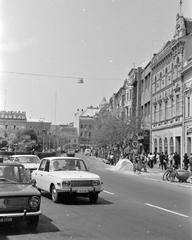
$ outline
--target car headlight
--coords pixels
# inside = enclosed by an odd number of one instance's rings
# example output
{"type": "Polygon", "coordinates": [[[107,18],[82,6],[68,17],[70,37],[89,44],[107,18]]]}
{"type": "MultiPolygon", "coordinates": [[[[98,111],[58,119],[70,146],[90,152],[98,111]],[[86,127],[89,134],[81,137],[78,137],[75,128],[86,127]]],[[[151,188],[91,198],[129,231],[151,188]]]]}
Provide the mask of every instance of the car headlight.
{"type": "Polygon", "coordinates": [[[93,180],[92,182],[93,186],[96,186],[100,185],[100,180],[93,180]]]}
{"type": "Polygon", "coordinates": [[[72,184],[71,183],[70,181],[62,181],[62,187],[68,187],[72,184]]]}
{"type": "Polygon", "coordinates": [[[33,196],[29,199],[29,203],[30,207],[35,208],[40,204],[40,198],[37,196],[33,196]]]}

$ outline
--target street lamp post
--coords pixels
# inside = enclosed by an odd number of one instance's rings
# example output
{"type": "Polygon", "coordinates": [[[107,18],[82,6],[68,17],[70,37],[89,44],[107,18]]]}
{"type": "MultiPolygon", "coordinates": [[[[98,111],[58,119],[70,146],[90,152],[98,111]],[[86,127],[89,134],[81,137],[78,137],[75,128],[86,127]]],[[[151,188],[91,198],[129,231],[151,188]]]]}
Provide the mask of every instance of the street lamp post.
{"type": "Polygon", "coordinates": [[[45,129],[43,129],[43,153],[45,150],[45,145],[44,147],[45,143],[45,129]]]}
{"type": "Polygon", "coordinates": [[[51,133],[49,133],[49,153],[50,151],[51,139],[51,133]]]}

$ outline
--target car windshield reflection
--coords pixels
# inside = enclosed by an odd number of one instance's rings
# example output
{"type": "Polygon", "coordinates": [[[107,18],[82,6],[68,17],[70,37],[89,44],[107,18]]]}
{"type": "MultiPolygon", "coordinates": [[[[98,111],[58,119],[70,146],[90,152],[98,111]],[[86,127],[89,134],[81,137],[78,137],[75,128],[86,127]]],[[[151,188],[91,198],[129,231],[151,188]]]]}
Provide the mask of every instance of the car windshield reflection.
{"type": "Polygon", "coordinates": [[[88,170],[83,160],[73,159],[57,159],[52,161],[52,171],[86,171],[88,170]]]}
{"type": "Polygon", "coordinates": [[[13,183],[30,183],[30,178],[25,170],[22,165],[18,166],[3,165],[1,166],[0,167],[0,184],[13,183]]]}

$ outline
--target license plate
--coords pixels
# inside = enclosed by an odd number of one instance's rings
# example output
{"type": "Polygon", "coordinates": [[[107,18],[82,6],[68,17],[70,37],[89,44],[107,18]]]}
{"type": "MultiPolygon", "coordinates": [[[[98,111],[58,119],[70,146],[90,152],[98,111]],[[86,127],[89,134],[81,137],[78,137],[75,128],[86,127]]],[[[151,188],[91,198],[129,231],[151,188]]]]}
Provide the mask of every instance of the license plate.
{"type": "Polygon", "coordinates": [[[87,193],[89,191],[86,189],[80,189],[76,191],[79,193],[87,193]]]}
{"type": "Polygon", "coordinates": [[[3,222],[12,222],[12,218],[8,217],[2,217],[4,218],[0,218],[0,222],[2,223],[3,222]]]}

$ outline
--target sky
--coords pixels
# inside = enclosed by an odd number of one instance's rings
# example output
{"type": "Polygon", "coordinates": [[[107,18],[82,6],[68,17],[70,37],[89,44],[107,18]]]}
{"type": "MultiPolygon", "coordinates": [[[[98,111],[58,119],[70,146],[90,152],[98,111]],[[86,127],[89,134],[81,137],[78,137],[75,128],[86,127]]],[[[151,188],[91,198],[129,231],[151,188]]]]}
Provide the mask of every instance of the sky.
{"type": "MultiPolygon", "coordinates": [[[[121,88],[131,69],[145,61],[152,58],[153,54],[159,51],[165,43],[173,38],[176,22],[176,16],[180,11],[179,0],[16,0],[0,0],[0,110],[11,111],[25,111],[27,118],[38,119],[43,119],[54,124],[67,124],[74,121],[74,116],[78,109],[85,109],[90,106],[98,107],[104,96],[107,101],[121,88]],[[84,84],[78,83],[78,78],[83,78],[84,84]]],[[[182,10],[183,16],[192,18],[192,0],[183,0],[182,10]]]]}

